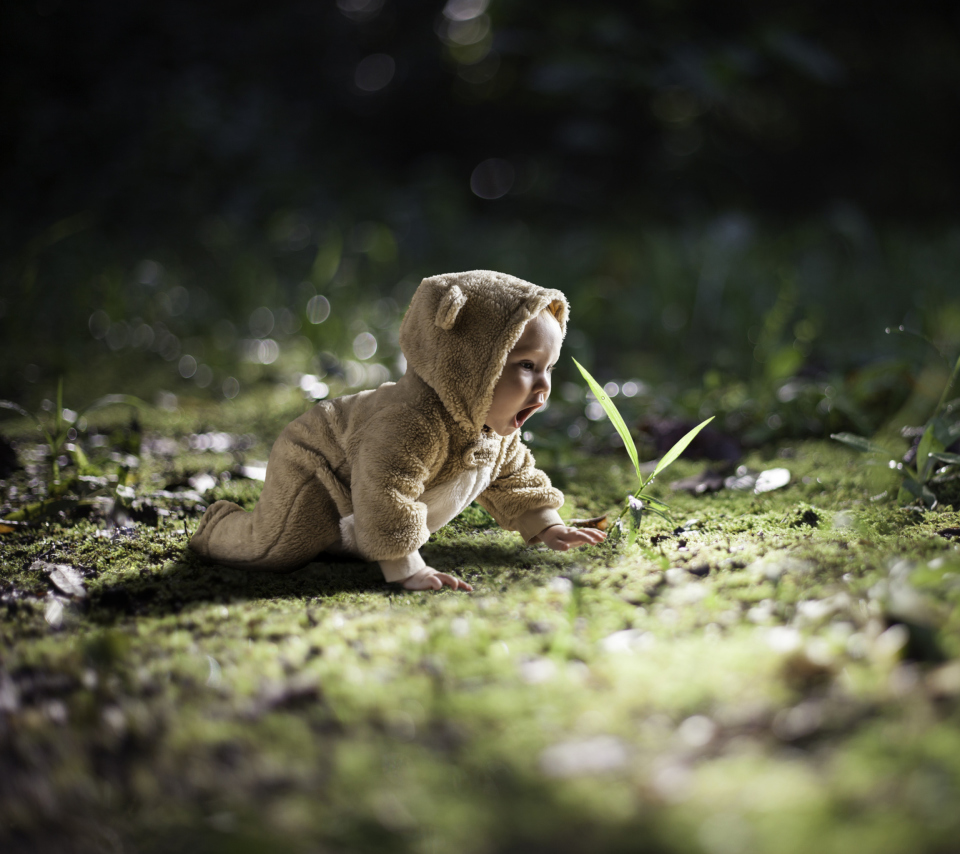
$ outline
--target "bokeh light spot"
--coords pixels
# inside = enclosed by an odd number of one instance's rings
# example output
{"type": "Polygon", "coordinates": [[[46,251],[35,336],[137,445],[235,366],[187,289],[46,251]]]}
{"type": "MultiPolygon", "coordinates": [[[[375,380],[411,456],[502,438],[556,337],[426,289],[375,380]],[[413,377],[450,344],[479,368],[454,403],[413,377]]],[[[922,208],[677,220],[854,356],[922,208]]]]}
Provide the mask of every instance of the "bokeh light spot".
{"type": "Polygon", "coordinates": [[[258,360],[260,364],[268,365],[276,361],[280,354],[280,349],[278,343],[272,339],[266,339],[259,342],[258,349],[258,360]]]}
{"type": "Polygon", "coordinates": [[[489,4],[489,0],[448,0],[443,10],[443,15],[451,21],[468,21],[481,15],[485,12],[489,4]]]}
{"type": "Polygon", "coordinates": [[[328,385],[320,380],[315,374],[305,374],[300,377],[299,384],[300,388],[304,391],[306,397],[317,400],[324,399],[329,395],[330,390],[328,385]]]}
{"type": "MultiPolygon", "coordinates": [[[[477,44],[485,39],[490,34],[490,19],[484,15],[464,21],[451,21],[446,30],[446,37],[449,41],[461,46],[469,46],[477,44]]],[[[474,61],[479,61],[483,57],[477,56],[474,61]]]]}
{"type": "Polygon", "coordinates": [[[365,21],[373,18],[380,12],[385,0],[337,0],[337,6],[343,15],[348,18],[355,21],[365,21]]]}
{"type": "Polygon", "coordinates": [[[109,330],[111,321],[108,315],[102,310],[96,310],[90,317],[88,321],[88,327],[93,337],[99,340],[104,338],[109,330]]]}
{"type": "Polygon", "coordinates": [[[155,286],[161,281],[163,270],[162,266],[157,262],[153,260],[145,259],[137,266],[135,274],[136,280],[141,284],[149,286],[155,286]]]}
{"type": "Polygon", "coordinates": [[[207,364],[200,364],[194,376],[194,381],[199,388],[207,388],[211,383],[213,379],[213,371],[207,364]]]}
{"type": "Polygon", "coordinates": [[[226,399],[234,399],[239,394],[240,388],[239,380],[231,376],[226,378],[223,382],[222,387],[222,393],[226,399]]]}
{"type": "Polygon", "coordinates": [[[370,93],[379,91],[386,87],[394,78],[396,70],[396,64],[393,58],[386,54],[374,54],[365,58],[357,65],[354,76],[354,82],[357,88],[363,92],[370,93]]]}
{"type": "Polygon", "coordinates": [[[357,335],[353,342],[353,351],[356,357],[360,360],[365,360],[370,358],[376,353],[378,344],[376,337],[368,332],[364,332],[357,335]]]}
{"type": "Polygon", "coordinates": [[[148,323],[140,323],[133,332],[131,341],[131,345],[140,349],[148,349],[153,345],[155,338],[155,334],[153,329],[148,323]]]}
{"type": "Polygon", "coordinates": [[[491,158],[480,163],[473,171],[470,181],[470,187],[474,194],[483,199],[491,200],[500,198],[508,193],[513,186],[515,178],[515,172],[513,167],[508,161],[497,158],[491,158]]]}
{"type": "Polygon", "coordinates": [[[274,327],[275,323],[273,312],[265,306],[261,306],[253,311],[249,318],[249,326],[252,336],[259,338],[264,337],[270,334],[274,327]]]}
{"type": "Polygon", "coordinates": [[[597,400],[589,402],[585,409],[585,414],[588,419],[592,421],[598,421],[604,418],[605,414],[602,406],[597,400]]]}
{"type": "Polygon", "coordinates": [[[130,337],[129,332],[129,328],[124,321],[119,321],[111,325],[106,335],[106,341],[111,350],[120,350],[128,345],[130,337]]]}
{"type": "Polygon", "coordinates": [[[180,359],[178,367],[180,374],[183,378],[188,379],[192,377],[196,374],[198,366],[197,361],[192,355],[185,355],[180,359]]]}
{"type": "Polygon", "coordinates": [[[331,307],[327,298],[321,295],[313,296],[308,302],[306,310],[308,319],[312,324],[316,325],[325,321],[330,316],[331,307]]]}

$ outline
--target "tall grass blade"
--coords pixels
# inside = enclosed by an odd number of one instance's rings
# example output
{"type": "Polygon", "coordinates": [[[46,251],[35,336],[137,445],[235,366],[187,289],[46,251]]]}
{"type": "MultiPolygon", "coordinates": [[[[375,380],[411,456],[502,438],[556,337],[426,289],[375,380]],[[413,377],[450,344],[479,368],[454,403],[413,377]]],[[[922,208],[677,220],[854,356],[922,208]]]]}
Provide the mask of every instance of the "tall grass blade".
{"type": "Polygon", "coordinates": [[[7,400],[0,400],[0,409],[6,409],[16,412],[22,416],[32,419],[37,425],[49,446],[53,449],[55,444],[54,440],[41,418],[35,414],[28,411],[11,401],[7,400]]]}
{"type": "Polygon", "coordinates": [[[936,418],[944,410],[947,405],[949,395],[955,384],[960,376],[960,358],[959,356],[948,381],[942,393],[933,417],[936,418]]]}
{"type": "Polygon", "coordinates": [[[6,400],[0,400],[0,409],[5,409],[17,412],[20,415],[24,417],[31,418],[38,423],[41,423],[35,414],[29,412],[12,401],[6,400]]]}
{"type": "Polygon", "coordinates": [[[98,410],[110,405],[124,404],[136,407],[143,408],[149,406],[146,402],[136,396],[121,394],[110,394],[99,398],[87,406],[78,411],[77,421],[84,414],[98,410]]]}
{"type": "Polygon", "coordinates": [[[891,451],[868,440],[863,437],[853,434],[844,432],[836,434],[830,434],[830,438],[853,447],[858,450],[867,453],[876,453],[885,455],[894,460],[898,456],[891,451]]]}
{"type": "Polygon", "coordinates": [[[712,416],[705,420],[686,434],[661,458],[649,480],[656,478],[658,474],[675,461],[702,429],[715,418],[712,416]]]}
{"type": "Polygon", "coordinates": [[[937,429],[936,419],[933,419],[928,425],[921,438],[917,451],[916,464],[921,483],[926,481],[933,467],[933,461],[930,457],[931,454],[944,451],[945,447],[936,435],[937,429]]]}
{"type": "Polygon", "coordinates": [[[628,428],[618,410],[604,390],[591,375],[577,360],[573,359],[575,364],[585,379],[590,389],[613,424],[625,445],[628,454],[635,468],[641,487],[645,485],[640,469],[638,455],[635,444],[628,428]]]}

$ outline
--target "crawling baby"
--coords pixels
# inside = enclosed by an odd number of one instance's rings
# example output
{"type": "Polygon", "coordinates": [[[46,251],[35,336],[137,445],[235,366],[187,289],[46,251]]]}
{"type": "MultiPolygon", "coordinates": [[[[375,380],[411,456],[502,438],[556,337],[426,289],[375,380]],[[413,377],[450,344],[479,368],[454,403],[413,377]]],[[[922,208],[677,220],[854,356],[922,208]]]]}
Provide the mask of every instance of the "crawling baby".
{"type": "Polygon", "coordinates": [[[542,543],[558,551],[602,541],[603,531],[566,527],[557,511],[564,501],[521,441],[522,426],[547,400],[567,323],[568,305],[564,295],[499,272],[476,271],[425,278],[415,293],[400,328],[400,345],[408,363],[406,373],[395,383],[317,404],[285,428],[270,453],[263,491],[253,512],[219,500],[207,509],[189,545],[204,558],[233,567],[290,570],[306,564],[323,552],[346,553],[379,563],[386,580],[412,590],[472,588],[464,580],[428,567],[418,551],[432,534],[476,500],[504,528],[519,532],[527,544],[542,543]]]}

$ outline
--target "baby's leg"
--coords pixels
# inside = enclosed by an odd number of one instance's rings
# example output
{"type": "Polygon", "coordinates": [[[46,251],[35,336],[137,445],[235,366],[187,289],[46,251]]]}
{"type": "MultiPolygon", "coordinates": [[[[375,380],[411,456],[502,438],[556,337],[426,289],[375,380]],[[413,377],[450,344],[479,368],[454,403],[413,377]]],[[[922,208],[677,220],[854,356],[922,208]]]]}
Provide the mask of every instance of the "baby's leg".
{"type": "Polygon", "coordinates": [[[317,477],[290,464],[285,460],[271,458],[263,490],[256,507],[248,513],[232,502],[218,501],[208,508],[189,545],[208,560],[234,567],[280,570],[294,569],[307,563],[319,553],[339,542],[339,513],[329,493],[317,477]]]}

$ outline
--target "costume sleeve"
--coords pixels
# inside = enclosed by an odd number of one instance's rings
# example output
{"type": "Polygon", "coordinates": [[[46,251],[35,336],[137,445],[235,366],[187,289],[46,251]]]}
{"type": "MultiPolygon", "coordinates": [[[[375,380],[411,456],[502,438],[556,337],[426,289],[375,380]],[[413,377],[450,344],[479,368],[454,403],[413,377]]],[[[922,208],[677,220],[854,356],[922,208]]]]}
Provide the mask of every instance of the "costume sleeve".
{"type": "Polygon", "coordinates": [[[439,465],[448,441],[440,419],[429,419],[405,406],[387,408],[367,423],[356,449],[351,481],[357,547],[363,557],[372,561],[395,561],[413,556],[429,536],[426,505],[419,500],[424,490],[424,484],[439,465]]]}
{"type": "Polygon", "coordinates": [[[521,442],[518,433],[512,436],[506,449],[504,459],[496,478],[476,501],[490,513],[501,527],[519,532],[527,544],[539,542],[538,535],[546,528],[563,523],[557,511],[564,501],[562,493],[553,487],[547,475],[535,467],[535,461],[529,449],[521,442]]]}

